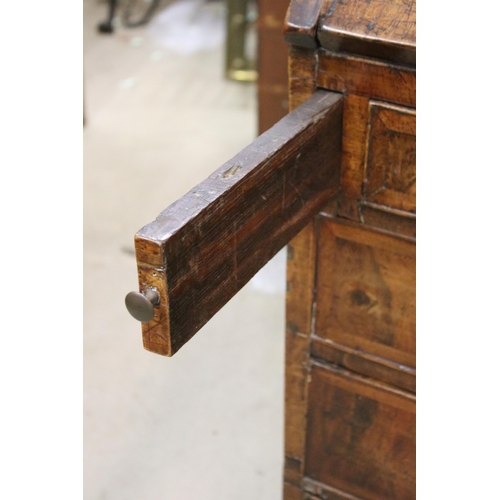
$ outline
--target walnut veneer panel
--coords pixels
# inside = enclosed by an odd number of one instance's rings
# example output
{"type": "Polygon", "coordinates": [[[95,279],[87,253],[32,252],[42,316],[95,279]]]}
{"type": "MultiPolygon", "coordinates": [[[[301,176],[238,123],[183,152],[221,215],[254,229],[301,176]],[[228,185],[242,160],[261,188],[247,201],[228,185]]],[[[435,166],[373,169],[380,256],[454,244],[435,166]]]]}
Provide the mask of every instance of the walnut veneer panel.
{"type": "Polygon", "coordinates": [[[333,52],[344,52],[352,54],[356,54],[411,66],[415,66],[416,60],[416,2],[412,0],[350,0],[346,1],[326,0],[323,6],[323,14],[320,19],[317,31],[317,36],[322,47],[333,52]]]}
{"type": "Polygon", "coordinates": [[[313,364],[309,392],[309,408],[305,470],[306,476],[366,500],[409,500],[415,498],[415,401],[414,397],[384,384],[352,375],[348,372],[320,364],[313,364]]]}
{"type": "Polygon", "coordinates": [[[317,265],[317,300],[315,324],[315,335],[386,360],[411,368],[415,368],[415,245],[410,242],[335,222],[323,217],[319,224],[318,258],[317,265]]]}
{"type": "Polygon", "coordinates": [[[415,110],[377,102],[370,102],[370,112],[368,150],[366,165],[365,196],[367,201],[412,213],[416,213],[416,117],[415,110]]]}

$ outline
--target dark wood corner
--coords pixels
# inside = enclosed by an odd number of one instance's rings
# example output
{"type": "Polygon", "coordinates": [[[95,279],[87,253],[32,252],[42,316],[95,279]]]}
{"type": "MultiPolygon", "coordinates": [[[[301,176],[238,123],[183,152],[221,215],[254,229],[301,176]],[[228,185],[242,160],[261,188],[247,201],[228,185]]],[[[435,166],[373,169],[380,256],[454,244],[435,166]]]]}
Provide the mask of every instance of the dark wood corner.
{"type": "Polygon", "coordinates": [[[318,46],[316,35],[318,23],[324,0],[305,1],[303,0],[293,0],[290,4],[285,21],[284,34],[285,41],[289,44],[294,46],[312,49],[318,46]]]}

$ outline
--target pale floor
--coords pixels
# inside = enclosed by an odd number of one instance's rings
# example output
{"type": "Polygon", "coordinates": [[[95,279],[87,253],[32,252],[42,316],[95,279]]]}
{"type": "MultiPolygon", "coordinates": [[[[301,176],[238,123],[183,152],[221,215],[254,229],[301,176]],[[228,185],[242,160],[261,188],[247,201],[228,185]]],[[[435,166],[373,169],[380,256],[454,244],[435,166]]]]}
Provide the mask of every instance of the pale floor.
{"type": "MultiPolygon", "coordinates": [[[[283,442],[284,292],[264,293],[251,282],[172,358],[166,358],[143,351],[139,323],[130,317],[123,306],[126,293],[137,288],[132,235],[167,206],[235,154],[256,136],[256,87],[223,80],[223,48],[187,56],[159,49],[142,33],[122,31],[110,36],[96,34],[95,26],[105,15],[105,6],[96,0],[84,0],[84,55],[86,123],[84,133],[84,500],[278,500],[281,496],[283,442]]],[[[280,263],[272,271],[284,281],[280,263]]]]}

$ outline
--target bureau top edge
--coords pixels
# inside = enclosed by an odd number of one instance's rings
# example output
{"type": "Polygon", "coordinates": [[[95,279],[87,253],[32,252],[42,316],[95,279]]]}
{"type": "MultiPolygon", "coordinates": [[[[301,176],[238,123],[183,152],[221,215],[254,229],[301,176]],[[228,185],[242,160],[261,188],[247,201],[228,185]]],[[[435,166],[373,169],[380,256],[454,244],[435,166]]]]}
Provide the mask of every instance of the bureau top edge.
{"type": "Polygon", "coordinates": [[[284,32],[285,41],[293,46],[311,49],[320,47],[331,52],[362,56],[412,67],[416,67],[416,9],[414,0],[332,0],[291,0],[285,21],[284,32]]]}

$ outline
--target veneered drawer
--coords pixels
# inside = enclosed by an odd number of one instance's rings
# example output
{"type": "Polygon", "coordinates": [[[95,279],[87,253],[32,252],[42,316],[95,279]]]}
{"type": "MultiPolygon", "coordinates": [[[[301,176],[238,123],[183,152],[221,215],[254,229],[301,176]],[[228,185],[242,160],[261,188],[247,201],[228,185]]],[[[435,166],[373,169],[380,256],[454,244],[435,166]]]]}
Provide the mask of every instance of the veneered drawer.
{"type": "Polygon", "coordinates": [[[404,367],[415,368],[415,247],[413,243],[338,222],[323,217],[319,219],[316,319],[314,333],[319,340],[343,345],[370,355],[373,359],[380,358],[404,367]]]}
{"type": "Polygon", "coordinates": [[[370,106],[368,145],[366,164],[365,197],[366,201],[410,213],[416,213],[416,114],[414,109],[391,105],[383,102],[371,101],[370,106]]]}
{"type": "Polygon", "coordinates": [[[385,385],[330,366],[313,363],[311,370],[311,381],[309,391],[305,476],[336,489],[366,500],[403,500],[415,498],[415,400],[413,396],[385,385]]]}

